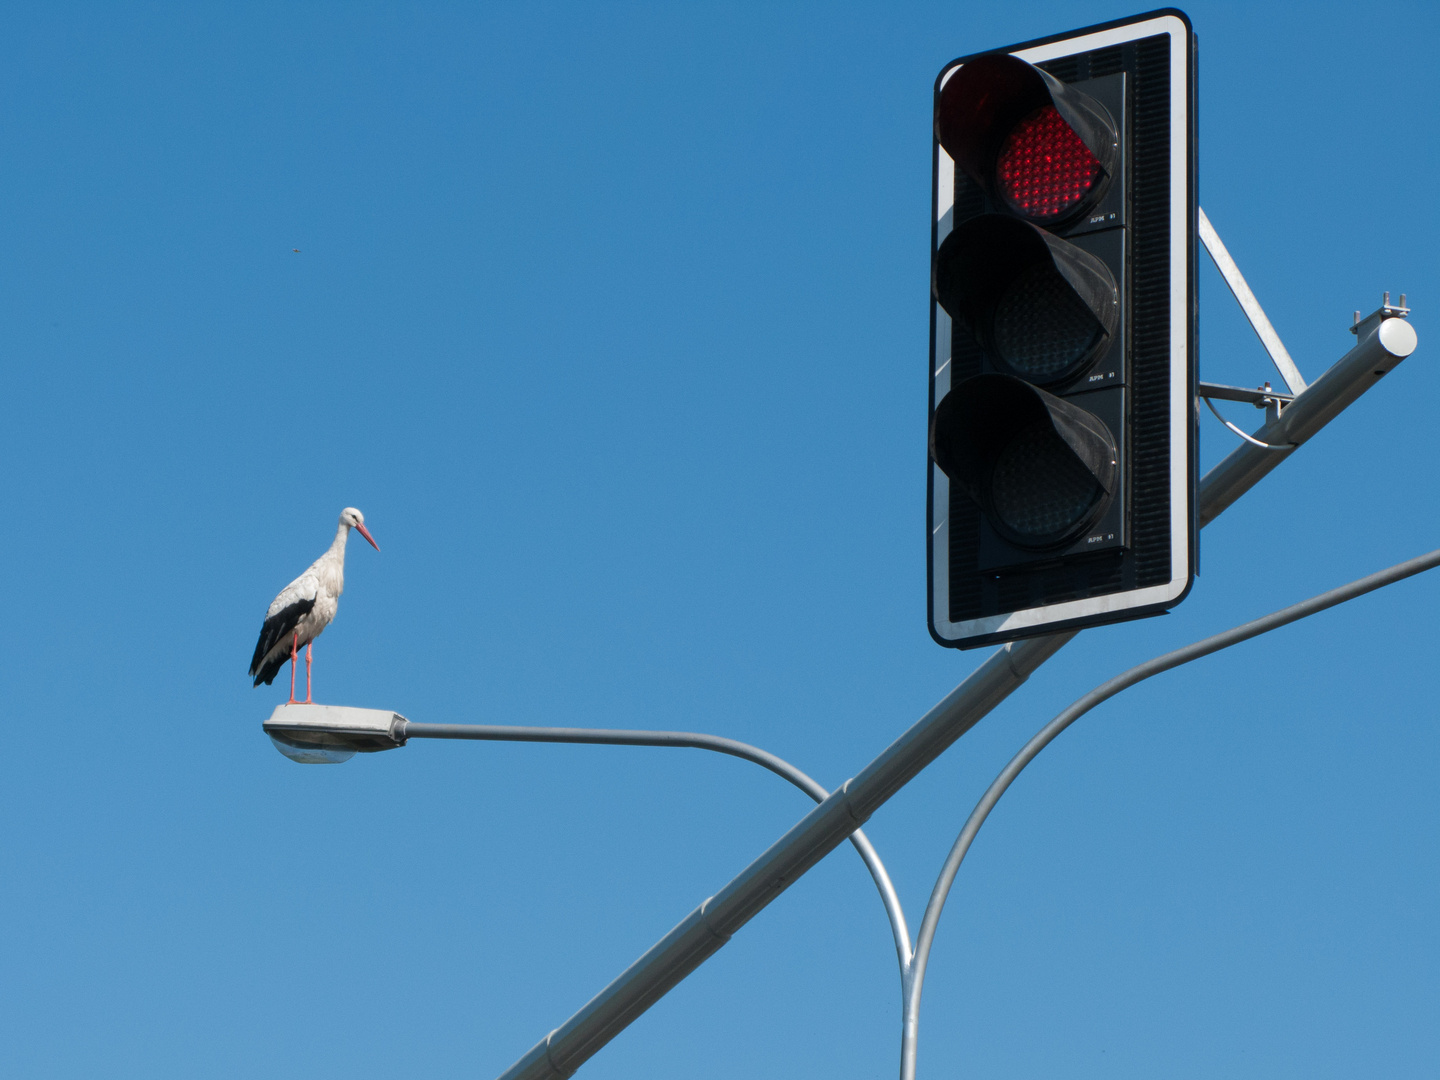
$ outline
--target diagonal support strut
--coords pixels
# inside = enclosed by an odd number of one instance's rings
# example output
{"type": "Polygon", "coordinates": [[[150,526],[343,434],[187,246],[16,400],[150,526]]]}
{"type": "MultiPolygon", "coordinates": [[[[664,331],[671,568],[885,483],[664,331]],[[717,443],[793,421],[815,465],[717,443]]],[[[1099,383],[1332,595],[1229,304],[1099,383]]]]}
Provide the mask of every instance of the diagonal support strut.
{"type": "Polygon", "coordinates": [[[1292,395],[1299,395],[1307,385],[1271,323],[1202,209],[1198,209],[1199,235],[1205,247],[1246,316],[1292,395]]]}

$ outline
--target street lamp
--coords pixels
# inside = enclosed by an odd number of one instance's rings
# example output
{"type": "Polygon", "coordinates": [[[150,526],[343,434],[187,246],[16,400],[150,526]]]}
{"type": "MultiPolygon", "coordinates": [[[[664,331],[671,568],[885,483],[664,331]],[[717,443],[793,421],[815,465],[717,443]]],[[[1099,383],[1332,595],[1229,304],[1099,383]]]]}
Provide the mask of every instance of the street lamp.
{"type": "Polygon", "coordinates": [[[293,703],[279,705],[263,726],[276,748],[289,759],[304,764],[334,764],[346,762],[358,752],[376,752],[404,746],[406,719],[392,711],[327,705],[293,703]]]}
{"type": "MultiPolygon", "coordinates": [[[[356,755],[399,748],[412,738],[477,741],[533,742],[643,746],[703,749],[751,761],[792,783],[819,804],[831,793],[797,767],[758,747],[719,736],[693,732],[488,725],[416,723],[392,711],[305,703],[281,703],[263,726],[276,748],[290,760],[303,764],[339,764],[356,755]]],[[[862,830],[854,829],[849,838],[867,867],[881,896],[894,939],[903,982],[913,952],[900,900],[884,864],[862,830]]]]}

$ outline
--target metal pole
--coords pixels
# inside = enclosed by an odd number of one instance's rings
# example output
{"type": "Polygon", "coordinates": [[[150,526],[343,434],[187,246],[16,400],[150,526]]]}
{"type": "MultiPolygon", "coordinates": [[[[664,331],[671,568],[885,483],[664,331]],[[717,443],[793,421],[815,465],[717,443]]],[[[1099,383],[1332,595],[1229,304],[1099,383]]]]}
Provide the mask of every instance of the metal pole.
{"type": "MultiPolygon", "coordinates": [[[[754,746],[723,737],[700,733],[666,731],[419,723],[401,719],[392,730],[400,743],[412,738],[460,740],[647,746],[704,749],[751,761],[784,778],[820,804],[829,796],[825,788],[799,769],[775,755],[754,746]]],[[[863,831],[858,829],[849,837],[869,871],[881,896],[895,943],[902,979],[902,993],[912,949],[902,906],[885,866],[863,831]]]]}
{"type": "Polygon", "coordinates": [[[992,783],[967,820],[948,855],[921,920],[909,972],[902,1023],[901,1080],[915,1080],[919,1008],[928,958],[943,907],[961,864],[988,815],[1016,777],[1060,733],[1099,704],[1141,681],[1263,634],[1440,565],[1440,550],[1436,550],[1133,667],[1104,683],[1069,706],[1045,726],[1017,753],[992,783]]]}
{"type": "MultiPolygon", "coordinates": [[[[845,782],[719,892],[697,908],[588,1003],[501,1074],[500,1080],[563,1080],[729,940],[730,936],[866,821],[873,812],[1018,687],[1075,634],[1065,633],[1004,645],[853,779],[845,782]]],[[[1358,344],[1257,435],[1263,442],[1301,445],[1415,348],[1416,334],[1403,320],[1372,317],[1356,326],[1358,344]]],[[[1199,521],[1207,524],[1291,453],[1242,444],[1200,482],[1199,521]]]]}

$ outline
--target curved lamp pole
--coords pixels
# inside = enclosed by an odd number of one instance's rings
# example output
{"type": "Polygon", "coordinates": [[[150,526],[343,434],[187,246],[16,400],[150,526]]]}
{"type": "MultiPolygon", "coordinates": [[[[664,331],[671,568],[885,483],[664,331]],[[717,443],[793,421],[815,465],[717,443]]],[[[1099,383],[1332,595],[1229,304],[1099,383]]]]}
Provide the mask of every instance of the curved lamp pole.
{"type": "MultiPolygon", "coordinates": [[[[820,804],[830,793],[806,773],[777,756],[746,743],[714,735],[693,732],[486,725],[417,723],[390,711],[296,703],[279,705],[263,728],[281,752],[295,761],[312,764],[345,762],[356,753],[397,748],[413,738],[454,740],[622,745],[704,749],[753,762],[790,782],[820,804]]],[[[907,982],[912,948],[902,906],[883,862],[861,829],[856,829],[849,838],[867,867],[880,894],[892,932],[901,969],[902,993],[907,982]]]]}
{"type": "Polygon", "coordinates": [[[915,1080],[919,1009],[924,977],[939,918],[957,872],[978,831],[997,802],[1024,768],[1067,727],[1098,705],[1126,689],[1153,676],[1325,610],[1362,595],[1440,565],[1440,550],[1436,550],[1207,638],[1131,668],[1104,683],[1073,703],[1042,728],[1009,762],[986,791],[967,820],[944,863],[924,913],[917,936],[915,950],[905,978],[902,1035],[901,1080],[915,1080]]]}

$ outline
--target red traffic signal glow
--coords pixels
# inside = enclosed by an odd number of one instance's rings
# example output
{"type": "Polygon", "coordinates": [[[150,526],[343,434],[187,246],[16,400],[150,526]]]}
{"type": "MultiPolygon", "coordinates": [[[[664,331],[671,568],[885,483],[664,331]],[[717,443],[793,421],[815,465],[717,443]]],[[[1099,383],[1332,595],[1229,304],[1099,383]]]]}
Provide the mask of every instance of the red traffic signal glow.
{"type": "Polygon", "coordinates": [[[1011,55],[989,53],[966,62],[940,89],[936,103],[935,128],[937,139],[959,169],[972,178],[996,204],[1026,219],[1053,228],[1072,220],[1105,195],[1120,154],[1117,123],[1105,105],[1081,89],[1062,82],[1044,70],[1011,55]]]}
{"type": "Polygon", "coordinates": [[[1047,105],[1022,118],[1005,140],[996,162],[996,181],[1000,196],[1016,211],[1033,220],[1053,220],[1066,214],[1088,195],[1103,175],[1101,163],[1053,105],[1047,105]]]}

